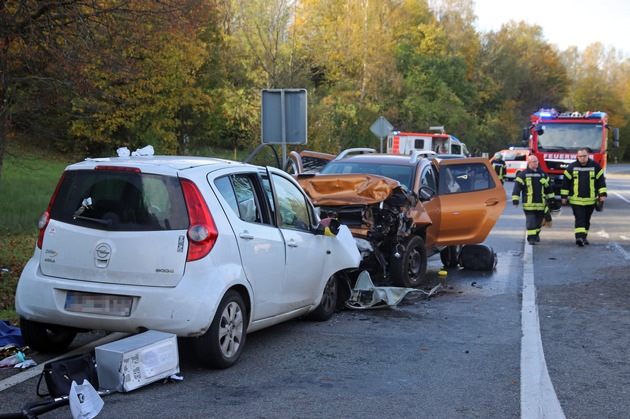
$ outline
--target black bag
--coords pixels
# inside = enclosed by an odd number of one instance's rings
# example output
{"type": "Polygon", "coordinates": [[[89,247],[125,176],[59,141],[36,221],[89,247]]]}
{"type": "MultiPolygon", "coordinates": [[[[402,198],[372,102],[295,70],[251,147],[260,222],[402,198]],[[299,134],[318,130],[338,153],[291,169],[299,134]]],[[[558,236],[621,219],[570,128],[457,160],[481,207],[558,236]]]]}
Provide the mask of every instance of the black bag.
{"type": "Polygon", "coordinates": [[[77,355],[49,362],[45,364],[37,385],[37,395],[42,397],[49,395],[56,398],[69,395],[72,382],[74,381],[78,384],[82,384],[85,378],[89,381],[96,390],[98,390],[98,379],[95,358],[90,352],[85,354],[77,355]],[[45,380],[48,391],[48,393],[41,393],[40,388],[42,378],[45,380]]]}
{"type": "Polygon", "coordinates": [[[495,269],[497,262],[497,256],[492,247],[484,244],[475,244],[462,246],[458,256],[458,261],[460,266],[465,269],[488,271],[495,269]]]}

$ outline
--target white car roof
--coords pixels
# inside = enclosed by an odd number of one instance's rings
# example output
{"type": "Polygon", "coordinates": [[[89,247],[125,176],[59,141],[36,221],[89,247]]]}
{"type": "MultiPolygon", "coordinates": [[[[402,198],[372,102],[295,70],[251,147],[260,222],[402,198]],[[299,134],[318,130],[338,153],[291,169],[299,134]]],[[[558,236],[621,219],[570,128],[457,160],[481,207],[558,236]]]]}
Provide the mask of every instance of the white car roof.
{"type": "Polygon", "coordinates": [[[215,166],[217,169],[230,166],[251,166],[244,163],[223,159],[206,157],[184,156],[132,156],[128,157],[89,158],[84,161],[67,166],[67,170],[95,169],[95,167],[104,165],[122,167],[135,167],[153,172],[175,172],[205,166],[215,166]]]}

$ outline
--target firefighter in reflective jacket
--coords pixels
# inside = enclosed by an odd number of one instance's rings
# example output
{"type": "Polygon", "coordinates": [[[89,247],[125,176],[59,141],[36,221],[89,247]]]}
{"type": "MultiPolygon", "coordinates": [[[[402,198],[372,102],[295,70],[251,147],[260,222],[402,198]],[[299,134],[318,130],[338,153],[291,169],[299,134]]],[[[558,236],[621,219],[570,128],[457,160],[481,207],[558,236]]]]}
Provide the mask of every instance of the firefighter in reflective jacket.
{"type": "Polygon", "coordinates": [[[502,157],[501,152],[496,152],[491,162],[491,163],[501,182],[503,185],[505,178],[506,164],[502,157]]]}
{"type": "Polygon", "coordinates": [[[548,201],[554,200],[555,196],[551,187],[548,175],[538,168],[539,162],[536,156],[530,155],[528,158],[528,166],[516,177],[512,195],[512,201],[514,206],[519,206],[519,199],[522,199],[522,205],[526,218],[526,232],[528,244],[533,245],[541,240],[539,236],[546,211],[548,214],[548,201]]]}
{"type": "Polygon", "coordinates": [[[589,158],[589,152],[587,148],[582,148],[577,151],[577,160],[569,165],[565,171],[560,193],[563,205],[568,201],[571,205],[575,219],[574,229],[576,244],[581,247],[589,244],[587,237],[590,226],[590,220],[596,205],[597,201],[604,202],[607,196],[607,191],[604,172],[600,165],[596,162],[589,158]]]}

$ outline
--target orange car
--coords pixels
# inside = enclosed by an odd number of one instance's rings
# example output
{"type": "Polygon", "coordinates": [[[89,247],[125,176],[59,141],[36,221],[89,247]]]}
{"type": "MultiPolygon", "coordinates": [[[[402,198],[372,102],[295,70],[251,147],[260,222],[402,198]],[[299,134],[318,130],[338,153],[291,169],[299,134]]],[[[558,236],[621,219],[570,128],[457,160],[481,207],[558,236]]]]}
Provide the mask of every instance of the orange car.
{"type": "Polygon", "coordinates": [[[362,266],[374,276],[382,274],[399,286],[416,287],[422,285],[427,265],[427,257],[439,253],[443,264],[448,267],[457,266],[460,245],[484,242],[502,212],[506,202],[506,194],[488,159],[478,158],[442,159],[438,157],[426,158],[415,152],[411,155],[378,154],[374,153],[354,155],[344,153],[329,162],[316,174],[299,174],[296,179],[320,211],[321,216],[335,218],[349,227],[355,237],[364,256],[362,266]]]}

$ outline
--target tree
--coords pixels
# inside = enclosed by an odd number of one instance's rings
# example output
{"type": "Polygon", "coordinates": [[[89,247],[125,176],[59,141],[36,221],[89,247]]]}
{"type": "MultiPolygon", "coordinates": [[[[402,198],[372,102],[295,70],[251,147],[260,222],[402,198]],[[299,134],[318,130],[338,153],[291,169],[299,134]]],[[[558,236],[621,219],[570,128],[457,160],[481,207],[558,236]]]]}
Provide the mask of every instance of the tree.
{"type": "Polygon", "coordinates": [[[189,18],[206,12],[205,8],[190,4],[185,9],[156,10],[158,16],[133,21],[129,18],[117,19],[111,23],[111,30],[101,31],[94,35],[98,53],[86,55],[82,75],[86,87],[80,96],[72,101],[74,116],[70,133],[90,150],[114,150],[122,145],[137,148],[150,144],[163,153],[176,153],[185,140],[186,130],[181,119],[183,109],[207,109],[211,102],[204,91],[197,84],[197,75],[206,60],[207,52],[199,37],[202,26],[198,18],[189,18]]]}
{"type": "MultiPolygon", "coordinates": [[[[102,94],[101,99],[113,108],[119,106],[121,97],[107,96],[108,81],[115,79],[124,85],[127,80],[117,72],[129,71],[129,62],[136,59],[128,55],[118,57],[114,52],[120,52],[126,42],[129,52],[140,49],[138,45],[131,46],[128,40],[139,41],[133,29],[151,30],[178,26],[178,30],[186,31],[186,24],[192,21],[186,18],[204,10],[200,1],[179,2],[140,0],[131,4],[124,0],[110,0],[99,2],[88,0],[71,0],[63,2],[41,2],[29,0],[17,2],[3,2],[0,6],[0,175],[6,146],[6,136],[9,129],[47,126],[40,115],[56,115],[54,122],[60,133],[67,133],[74,116],[73,109],[79,112],[79,126],[86,125],[88,119],[95,119],[92,107],[99,101],[94,99],[102,94]],[[31,103],[43,112],[32,113],[31,103]],[[122,33],[132,38],[123,39],[122,33]]],[[[163,45],[168,46],[168,39],[163,38],[163,45]]],[[[115,120],[116,111],[110,113],[115,120]]],[[[90,135],[100,131],[95,128],[90,135]]]]}
{"type": "MultiPolygon", "coordinates": [[[[478,85],[482,86],[484,101],[479,108],[482,110],[481,119],[488,121],[503,121],[506,125],[502,131],[512,133],[507,139],[511,143],[517,143],[520,139],[520,129],[527,121],[532,112],[543,107],[558,107],[567,90],[568,82],[566,72],[557,50],[544,40],[541,26],[512,21],[502,26],[499,31],[489,33],[482,37],[479,62],[481,78],[478,85]]],[[[506,140],[499,131],[486,132],[491,143],[499,143],[506,140]]]]}
{"type": "MultiPolygon", "coordinates": [[[[626,59],[613,48],[605,48],[600,42],[589,45],[581,55],[576,48],[571,48],[563,53],[562,57],[565,65],[569,70],[570,85],[571,89],[563,102],[566,110],[583,112],[588,111],[603,111],[609,113],[609,124],[618,127],[627,127],[630,116],[630,62],[626,59]]],[[[627,147],[626,142],[622,141],[620,145],[621,149],[617,154],[622,157],[627,147]]],[[[626,134],[621,136],[626,138],[626,134]]]]}

